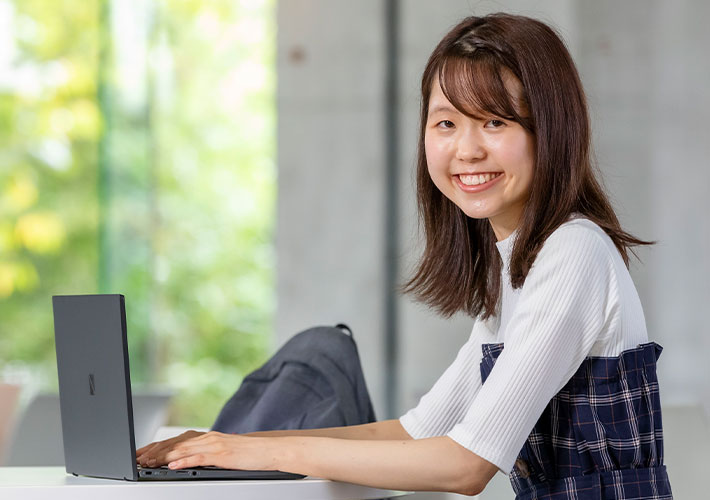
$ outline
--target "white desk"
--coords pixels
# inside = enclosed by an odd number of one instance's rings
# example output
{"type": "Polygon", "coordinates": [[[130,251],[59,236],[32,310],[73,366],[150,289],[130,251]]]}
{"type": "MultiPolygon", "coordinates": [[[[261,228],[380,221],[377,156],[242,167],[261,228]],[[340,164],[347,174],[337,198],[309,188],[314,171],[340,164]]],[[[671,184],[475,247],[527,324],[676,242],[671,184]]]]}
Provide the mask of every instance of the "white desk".
{"type": "Polygon", "coordinates": [[[0,499],[5,500],[23,499],[76,500],[126,500],[159,500],[163,498],[172,500],[203,499],[218,500],[222,499],[303,500],[377,499],[404,496],[409,492],[385,490],[309,477],[299,480],[281,480],[171,481],[135,482],[68,476],[63,467],[0,467],[0,499]]]}

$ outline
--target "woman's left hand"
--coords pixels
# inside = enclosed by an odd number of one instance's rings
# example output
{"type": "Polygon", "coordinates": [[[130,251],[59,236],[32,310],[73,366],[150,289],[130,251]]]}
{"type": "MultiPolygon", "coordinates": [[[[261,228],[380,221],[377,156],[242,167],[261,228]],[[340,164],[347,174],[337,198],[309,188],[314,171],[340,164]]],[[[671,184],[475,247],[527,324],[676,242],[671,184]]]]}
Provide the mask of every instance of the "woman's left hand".
{"type": "Polygon", "coordinates": [[[174,469],[202,466],[215,466],[230,469],[255,470],[278,470],[277,447],[272,444],[280,438],[263,438],[228,434],[212,431],[196,437],[179,442],[156,459],[155,467],[167,464],[169,468],[174,469]]]}

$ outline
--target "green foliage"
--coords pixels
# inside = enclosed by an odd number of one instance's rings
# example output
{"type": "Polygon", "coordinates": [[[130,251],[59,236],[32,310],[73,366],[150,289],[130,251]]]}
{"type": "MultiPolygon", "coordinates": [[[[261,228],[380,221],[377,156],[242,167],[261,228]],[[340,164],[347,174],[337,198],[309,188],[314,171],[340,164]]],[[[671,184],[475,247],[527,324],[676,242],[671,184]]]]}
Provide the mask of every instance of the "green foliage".
{"type": "Polygon", "coordinates": [[[171,421],[176,424],[208,426],[243,376],[265,360],[271,334],[274,304],[275,116],[275,17],[273,1],[193,1],[111,2],[104,11],[100,0],[84,2],[79,10],[74,1],[17,0],[10,2],[13,32],[10,38],[16,52],[10,73],[35,75],[12,85],[0,85],[0,374],[29,374],[44,387],[56,386],[50,295],[76,293],[125,293],[133,385],[160,384],[174,386],[178,395],[171,421]],[[102,58],[102,41],[109,42],[102,58]]]}

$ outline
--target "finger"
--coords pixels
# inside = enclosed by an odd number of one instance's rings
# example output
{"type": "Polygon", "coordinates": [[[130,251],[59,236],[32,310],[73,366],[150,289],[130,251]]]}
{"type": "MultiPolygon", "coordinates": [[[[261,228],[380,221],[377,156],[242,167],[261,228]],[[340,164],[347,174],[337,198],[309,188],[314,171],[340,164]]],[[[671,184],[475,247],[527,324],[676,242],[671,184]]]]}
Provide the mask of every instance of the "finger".
{"type": "Polygon", "coordinates": [[[165,456],[179,447],[183,450],[182,452],[184,455],[187,450],[203,441],[201,438],[212,438],[215,436],[211,433],[204,433],[193,431],[188,431],[175,438],[170,439],[163,442],[149,453],[140,457],[142,466],[157,467],[167,464],[170,460],[165,456]]]}
{"type": "Polygon", "coordinates": [[[162,456],[160,462],[164,464],[185,458],[185,457],[198,454],[208,454],[213,453],[217,450],[215,446],[208,443],[198,442],[196,443],[182,443],[162,456]]]}
{"type": "Polygon", "coordinates": [[[191,437],[196,431],[187,431],[177,436],[161,441],[153,443],[141,449],[141,453],[136,452],[137,459],[141,465],[147,465],[152,461],[163,455],[177,444],[191,437]]]}
{"type": "Polygon", "coordinates": [[[161,443],[157,442],[146,446],[136,451],[136,458],[137,462],[142,463],[147,458],[151,456],[159,447],[161,443]]]}
{"type": "Polygon", "coordinates": [[[149,450],[137,458],[138,462],[143,466],[152,466],[158,461],[169,451],[178,443],[172,442],[174,443],[163,443],[149,450]]]}
{"type": "Polygon", "coordinates": [[[205,448],[206,442],[199,440],[201,436],[188,439],[178,442],[174,442],[155,451],[148,457],[146,457],[148,466],[152,467],[166,465],[174,456],[183,456],[187,454],[193,454],[195,449],[205,448]]]}
{"type": "Polygon", "coordinates": [[[151,449],[161,444],[164,441],[156,441],[148,444],[136,450],[136,454],[137,456],[143,454],[147,452],[151,449]]]}
{"type": "Polygon", "coordinates": [[[205,456],[213,456],[225,453],[229,448],[229,444],[221,437],[217,435],[212,435],[208,436],[204,435],[197,438],[191,439],[177,445],[160,459],[160,463],[170,463],[190,455],[201,454],[205,456]]]}
{"type": "Polygon", "coordinates": [[[142,456],[147,456],[153,453],[161,446],[163,442],[155,442],[147,445],[137,450],[136,451],[136,457],[138,458],[142,456]]]}
{"type": "Polygon", "coordinates": [[[176,460],[174,460],[168,463],[168,467],[171,469],[178,469],[185,468],[202,466],[215,465],[212,460],[210,455],[206,455],[202,453],[197,453],[195,454],[189,455],[176,460]]]}

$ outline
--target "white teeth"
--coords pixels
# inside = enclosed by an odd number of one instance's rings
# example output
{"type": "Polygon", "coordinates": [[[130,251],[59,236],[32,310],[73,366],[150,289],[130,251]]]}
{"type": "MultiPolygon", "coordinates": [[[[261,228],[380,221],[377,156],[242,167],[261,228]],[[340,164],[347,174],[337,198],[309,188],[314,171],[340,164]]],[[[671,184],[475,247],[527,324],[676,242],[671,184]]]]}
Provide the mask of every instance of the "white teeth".
{"type": "Polygon", "coordinates": [[[462,183],[466,185],[477,185],[482,184],[489,181],[494,178],[498,177],[501,173],[497,173],[493,174],[466,175],[461,174],[459,177],[462,183]]]}

